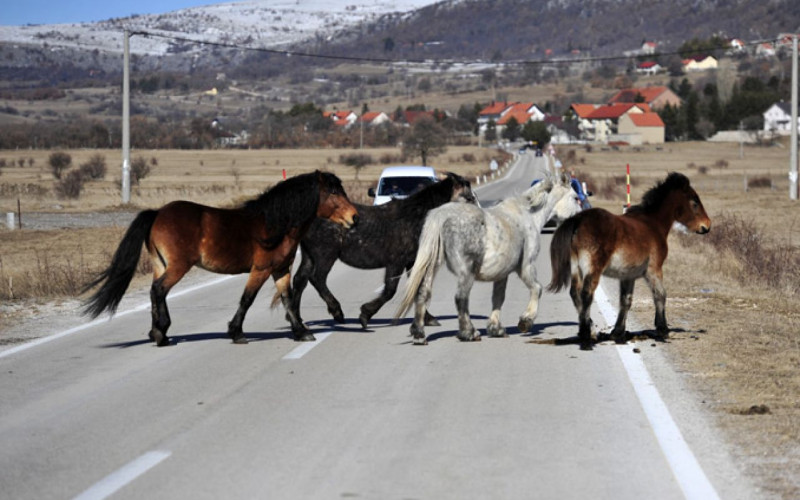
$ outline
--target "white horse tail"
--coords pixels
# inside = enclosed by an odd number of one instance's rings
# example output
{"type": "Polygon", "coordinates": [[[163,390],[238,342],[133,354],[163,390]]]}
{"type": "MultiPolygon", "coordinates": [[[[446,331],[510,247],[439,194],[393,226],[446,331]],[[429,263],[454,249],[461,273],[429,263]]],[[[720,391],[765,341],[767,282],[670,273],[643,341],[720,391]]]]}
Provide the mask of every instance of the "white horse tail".
{"type": "Polygon", "coordinates": [[[407,313],[413,303],[420,287],[423,282],[431,283],[436,272],[441,263],[442,257],[442,248],[441,229],[444,222],[447,218],[447,214],[437,210],[429,212],[424,225],[420,237],[416,258],[408,279],[402,301],[394,316],[395,321],[407,313]]]}

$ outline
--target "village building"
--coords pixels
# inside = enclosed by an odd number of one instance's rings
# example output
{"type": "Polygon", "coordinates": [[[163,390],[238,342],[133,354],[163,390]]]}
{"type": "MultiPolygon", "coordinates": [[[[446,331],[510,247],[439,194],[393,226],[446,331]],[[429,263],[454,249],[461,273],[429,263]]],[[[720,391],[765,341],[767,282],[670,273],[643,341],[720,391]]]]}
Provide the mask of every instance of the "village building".
{"type": "Polygon", "coordinates": [[[660,109],[668,104],[674,107],[680,106],[682,102],[681,98],[669,88],[665,86],[650,86],[648,87],[641,87],[622,89],[609,100],[609,103],[632,103],[641,102],[645,103],[655,110],[660,109]]]}
{"type": "Polygon", "coordinates": [[[695,56],[695,57],[684,59],[682,62],[684,72],[696,72],[717,69],[718,65],[717,59],[711,56],[695,56]]]}
{"type": "MultiPolygon", "coordinates": [[[[788,135],[791,131],[791,104],[782,101],[774,104],[763,113],[764,123],[763,131],[767,132],[772,132],[781,135],[788,135]]],[[[800,117],[797,122],[800,124],[800,117]]]]}
{"type": "Polygon", "coordinates": [[[637,64],[636,72],[640,74],[650,75],[654,75],[662,71],[663,69],[660,64],[654,61],[645,61],[637,64]]]}
{"type": "Polygon", "coordinates": [[[616,140],[627,143],[631,145],[652,144],[661,144],[665,142],[665,125],[658,114],[654,112],[644,112],[642,113],[627,113],[620,116],[618,123],[616,140]]]}

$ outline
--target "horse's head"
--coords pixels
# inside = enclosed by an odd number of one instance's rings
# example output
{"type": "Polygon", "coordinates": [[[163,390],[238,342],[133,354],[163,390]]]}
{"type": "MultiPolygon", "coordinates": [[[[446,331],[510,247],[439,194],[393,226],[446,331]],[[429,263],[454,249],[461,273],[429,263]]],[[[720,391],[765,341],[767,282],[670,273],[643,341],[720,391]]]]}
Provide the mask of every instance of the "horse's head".
{"type": "Polygon", "coordinates": [[[681,192],[681,194],[676,201],[675,216],[676,221],[685,226],[690,230],[699,234],[707,234],[710,230],[711,222],[697,193],[687,182],[686,186],[681,192]]]}
{"type": "Polygon", "coordinates": [[[318,172],[319,186],[319,203],[317,209],[317,217],[325,218],[346,228],[349,228],[356,224],[358,217],[357,209],[352,205],[341,183],[340,179],[333,174],[325,172],[318,172]]]}
{"type": "Polygon", "coordinates": [[[471,203],[480,206],[480,204],[475,194],[472,189],[469,181],[465,178],[457,174],[447,171],[445,181],[452,183],[451,202],[462,202],[471,203]]]}
{"type": "Polygon", "coordinates": [[[549,194],[549,198],[554,201],[553,209],[551,217],[555,219],[559,223],[571,217],[581,211],[580,201],[578,195],[570,184],[568,178],[560,178],[555,183],[549,194]]]}

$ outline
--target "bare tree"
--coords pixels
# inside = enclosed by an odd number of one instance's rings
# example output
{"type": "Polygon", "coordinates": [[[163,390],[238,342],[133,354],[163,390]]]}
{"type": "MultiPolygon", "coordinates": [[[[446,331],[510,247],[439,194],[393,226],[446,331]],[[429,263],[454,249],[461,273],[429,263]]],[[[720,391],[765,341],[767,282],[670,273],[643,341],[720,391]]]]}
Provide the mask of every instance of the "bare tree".
{"type": "Polygon", "coordinates": [[[410,131],[404,139],[402,150],[404,155],[410,157],[421,157],[422,166],[426,166],[429,158],[446,152],[446,143],[447,133],[432,117],[424,115],[418,118],[413,124],[410,131]]]}

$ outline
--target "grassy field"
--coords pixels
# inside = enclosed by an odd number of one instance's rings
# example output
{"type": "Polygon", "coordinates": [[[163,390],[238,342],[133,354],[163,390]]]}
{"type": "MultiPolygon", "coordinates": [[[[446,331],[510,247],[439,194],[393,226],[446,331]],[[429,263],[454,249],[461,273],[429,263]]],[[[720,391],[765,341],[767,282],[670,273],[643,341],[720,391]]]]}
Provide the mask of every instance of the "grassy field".
{"type": "MultiPolygon", "coordinates": [[[[640,343],[642,349],[663,349],[702,397],[702,401],[734,444],[736,457],[767,493],[784,498],[800,498],[800,367],[800,314],[796,307],[800,290],[800,203],[788,200],[788,147],[777,146],[766,148],[733,144],[683,143],[638,148],[558,147],[558,157],[594,190],[593,204],[619,213],[624,203],[626,165],[630,164],[634,204],[651,185],[673,170],[688,174],[712,219],[712,232],[706,236],[673,234],[670,239],[670,255],[664,271],[668,294],[667,317],[673,331],[671,343],[652,347],[650,342],[640,343]]],[[[366,202],[366,188],[373,184],[384,165],[372,164],[359,172],[339,164],[339,157],[354,150],[301,150],[221,151],[136,151],[132,154],[154,162],[152,173],[133,191],[132,207],[121,207],[118,185],[119,151],[104,151],[110,172],[105,181],[91,182],[78,200],[59,200],[53,195],[53,179],[46,161],[50,152],[0,151],[8,166],[0,169],[0,213],[16,210],[17,198],[25,211],[68,211],[127,210],[157,206],[180,197],[218,206],[234,204],[258,193],[281,178],[284,168],[290,176],[321,167],[342,177],[353,200],[366,202]],[[17,166],[22,157],[26,166],[17,166]]],[[[73,294],[85,275],[105,266],[124,227],[46,231],[0,231],[0,296],[5,302],[29,296],[41,302],[73,294]],[[9,289],[9,280],[15,282],[16,293],[9,289]],[[21,292],[26,281],[30,290],[21,292]]],[[[435,168],[473,175],[485,170],[493,153],[477,148],[453,148],[433,161],[435,168]]],[[[652,328],[653,307],[648,289],[639,283],[632,308],[640,324],[652,328]]],[[[70,151],[76,166],[98,151],[70,151]]],[[[365,151],[375,159],[398,154],[396,149],[365,151]]],[[[136,285],[145,287],[149,280],[142,274],[136,285]]]]}

